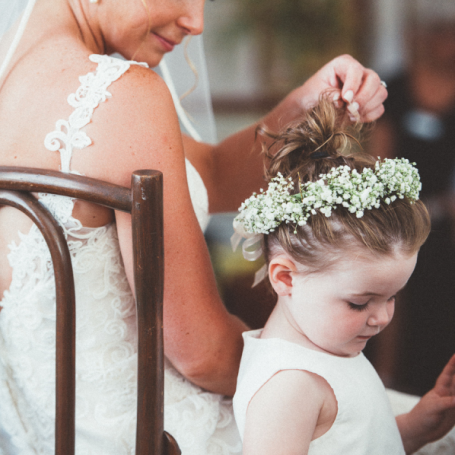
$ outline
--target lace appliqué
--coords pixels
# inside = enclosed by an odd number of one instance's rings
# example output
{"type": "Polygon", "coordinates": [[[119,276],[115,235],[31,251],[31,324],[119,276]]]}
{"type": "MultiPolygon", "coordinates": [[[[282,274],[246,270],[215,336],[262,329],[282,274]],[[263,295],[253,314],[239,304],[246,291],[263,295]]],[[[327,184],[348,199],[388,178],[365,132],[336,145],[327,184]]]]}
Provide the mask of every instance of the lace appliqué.
{"type": "Polygon", "coordinates": [[[233,415],[232,401],[220,395],[211,393],[204,390],[188,381],[174,369],[167,359],[165,365],[165,410],[164,414],[165,420],[164,424],[165,430],[174,436],[178,442],[183,455],[240,455],[242,451],[242,446],[233,415]]]}
{"type": "Polygon", "coordinates": [[[74,199],[68,197],[64,197],[59,195],[41,193],[39,194],[40,198],[39,201],[48,209],[56,220],[61,224],[67,223],[71,217],[74,206],[74,199]]]}
{"type": "Polygon", "coordinates": [[[47,149],[51,151],[59,151],[61,155],[61,172],[70,172],[70,165],[73,148],[82,149],[90,145],[91,140],[86,133],[79,130],[90,122],[94,110],[100,103],[105,101],[112,96],[107,89],[111,83],[115,81],[127,71],[131,64],[136,64],[147,67],[146,63],[129,62],[103,55],[98,55],[94,54],[89,57],[91,61],[99,64],[95,73],[91,72],[79,78],[81,85],[74,94],[69,95],[68,102],[75,110],[70,116],[68,120],[59,120],[56,124],[56,130],[48,134],[45,139],[44,144],[47,149]]]}
{"type": "MultiPolygon", "coordinates": [[[[59,151],[61,156],[61,171],[67,173],[76,171],[70,171],[71,160],[74,148],[81,149],[91,145],[92,141],[85,132],[80,130],[90,122],[95,108],[113,95],[107,90],[111,83],[120,78],[129,68],[131,64],[137,64],[141,66],[148,67],[146,63],[129,62],[103,55],[92,54],[89,59],[93,62],[98,64],[96,71],[87,74],[79,78],[81,85],[76,91],[68,96],[68,103],[75,109],[68,120],[57,120],[56,129],[47,135],[44,142],[45,147],[51,151],[59,151]]],[[[60,224],[65,224],[70,220],[74,206],[74,199],[56,195],[40,193],[40,202],[47,207],[60,224]]]]}

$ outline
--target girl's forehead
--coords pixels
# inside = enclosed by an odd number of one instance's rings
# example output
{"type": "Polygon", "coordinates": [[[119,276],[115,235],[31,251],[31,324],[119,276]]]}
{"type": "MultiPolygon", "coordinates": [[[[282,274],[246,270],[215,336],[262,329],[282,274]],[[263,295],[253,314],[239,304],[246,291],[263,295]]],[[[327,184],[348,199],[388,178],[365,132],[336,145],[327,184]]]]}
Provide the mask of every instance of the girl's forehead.
{"type": "Polygon", "coordinates": [[[406,282],[414,269],[417,257],[417,253],[411,254],[396,253],[388,255],[380,255],[374,254],[366,248],[362,248],[338,254],[326,266],[319,270],[311,271],[300,265],[298,269],[305,281],[315,279],[321,282],[354,283],[364,284],[375,283],[379,281],[402,281],[406,282]]]}
{"type": "Polygon", "coordinates": [[[332,270],[328,270],[322,279],[328,286],[336,286],[343,290],[352,294],[365,295],[376,295],[394,294],[402,289],[406,284],[414,270],[417,258],[417,254],[409,255],[398,254],[381,256],[370,254],[366,256],[351,254],[346,257],[335,264],[332,270]]]}

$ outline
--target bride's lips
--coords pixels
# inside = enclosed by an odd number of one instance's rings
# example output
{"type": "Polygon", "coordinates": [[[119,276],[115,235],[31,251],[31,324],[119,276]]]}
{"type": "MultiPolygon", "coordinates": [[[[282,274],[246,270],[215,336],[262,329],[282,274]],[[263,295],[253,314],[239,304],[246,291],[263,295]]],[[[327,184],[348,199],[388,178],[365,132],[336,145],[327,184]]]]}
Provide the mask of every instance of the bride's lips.
{"type": "Polygon", "coordinates": [[[161,44],[165,50],[165,51],[169,52],[173,50],[174,47],[177,43],[174,42],[164,38],[156,33],[153,33],[153,34],[161,44]]]}

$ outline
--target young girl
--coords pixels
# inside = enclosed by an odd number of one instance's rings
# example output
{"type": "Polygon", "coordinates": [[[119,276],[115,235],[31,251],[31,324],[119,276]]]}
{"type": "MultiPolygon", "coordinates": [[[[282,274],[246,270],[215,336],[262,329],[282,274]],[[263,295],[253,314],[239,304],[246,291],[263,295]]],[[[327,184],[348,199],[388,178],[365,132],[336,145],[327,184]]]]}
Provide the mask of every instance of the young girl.
{"type": "MultiPolygon", "coordinates": [[[[381,380],[362,352],[368,340],[385,328],[392,319],[396,295],[406,284],[414,269],[418,252],[430,230],[429,216],[418,196],[420,185],[417,169],[405,159],[378,161],[358,150],[358,128],[346,126],[340,113],[326,96],[300,123],[289,127],[280,136],[273,136],[279,149],[275,154],[269,153],[268,190],[245,201],[235,222],[236,232],[247,238],[246,245],[251,246],[261,237],[270,282],[278,297],[277,304],[264,329],[244,333],[245,345],[234,402],[235,417],[243,440],[243,454],[394,455],[414,452],[427,443],[440,438],[455,424],[455,355],[448,363],[433,389],[407,414],[394,418],[381,380]]],[[[253,257],[259,252],[246,251],[253,257]]]]}

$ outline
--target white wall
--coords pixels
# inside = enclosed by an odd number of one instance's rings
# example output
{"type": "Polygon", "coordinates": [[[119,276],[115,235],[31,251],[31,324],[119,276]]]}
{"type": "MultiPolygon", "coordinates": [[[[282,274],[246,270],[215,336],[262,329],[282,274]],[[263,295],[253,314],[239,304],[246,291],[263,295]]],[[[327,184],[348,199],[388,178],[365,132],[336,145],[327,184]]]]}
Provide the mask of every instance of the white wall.
{"type": "Polygon", "coordinates": [[[403,66],[404,62],[405,43],[404,42],[404,31],[406,4],[406,0],[373,0],[371,3],[373,29],[372,44],[372,53],[371,63],[373,68],[379,72],[383,78],[395,72],[403,66]]]}
{"type": "Polygon", "coordinates": [[[206,2],[205,17],[204,45],[207,57],[207,64],[212,95],[225,98],[234,94],[238,97],[256,95],[260,93],[257,59],[257,55],[253,40],[248,38],[244,35],[240,37],[235,37],[229,32],[229,28],[233,21],[235,3],[231,0],[222,0],[213,2],[206,2]]]}

